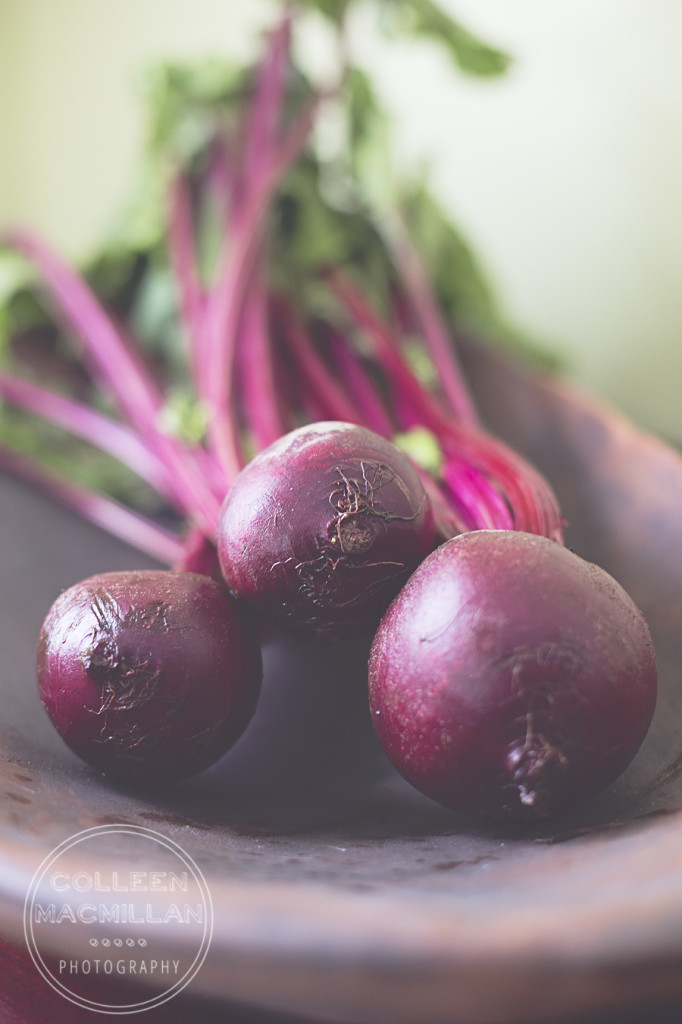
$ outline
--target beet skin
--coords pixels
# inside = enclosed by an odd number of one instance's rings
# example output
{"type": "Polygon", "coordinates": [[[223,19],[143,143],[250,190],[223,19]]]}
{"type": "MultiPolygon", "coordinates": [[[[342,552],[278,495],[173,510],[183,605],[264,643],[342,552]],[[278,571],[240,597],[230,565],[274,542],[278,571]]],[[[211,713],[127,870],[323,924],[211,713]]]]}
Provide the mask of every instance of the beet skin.
{"type": "Polygon", "coordinates": [[[374,725],[385,752],[396,768],[416,787],[453,810],[494,819],[531,819],[557,813],[601,790],[623,771],[642,743],[652,718],[656,697],[656,665],[649,630],[629,595],[605,572],[547,538],[511,531],[475,531],[446,542],[424,561],[386,612],[375,637],[370,660],[370,703],[374,725]]]}
{"type": "Polygon", "coordinates": [[[386,439],[364,428],[340,422],[320,422],[290,432],[254,458],[233,482],[222,509],[218,529],[218,549],[221,567],[228,585],[239,597],[263,613],[284,618],[295,628],[335,640],[374,626],[409,575],[434,546],[433,514],[418,473],[408,458],[386,439]]]}
{"type": "Polygon", "coordinates": [[[192,775],[213,763],[233,745],[245,729],[256,707],[262,676],[260,647],[240,608],[222,584],[197,574],[165,571],[110,572],[90,577],[60,594],[44,621],[38,644],[37,675],[40,695],[51,721],[67,744],[83,759],[114,778],[135,783],[169,782],[192,775]]]}

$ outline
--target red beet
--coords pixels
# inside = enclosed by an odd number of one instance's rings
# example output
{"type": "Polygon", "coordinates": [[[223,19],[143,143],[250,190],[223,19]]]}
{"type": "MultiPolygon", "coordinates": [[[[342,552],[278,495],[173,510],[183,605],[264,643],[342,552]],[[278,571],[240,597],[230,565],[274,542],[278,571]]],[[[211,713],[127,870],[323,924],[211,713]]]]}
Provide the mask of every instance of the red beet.
{"type": "Polygon", "coordinates": [[[370,661],[370,703],[374,725],[385,752],[399,772],[421,791],[456,811],[492,818],[525,819],[555,814],[602,789],[623,771],[643,741],[653,714],[656,697],[656,661],[645,620],[624,590],[605,572],[547,538],[511,531],[475,531],[446,542],[423,562],[387,611],[374,640],[370,661]]]}
{"type": "Polygon", "coordinates": [[[338,422],[321,422],[295,430],[260,453],[238,476],[224,501],[218,528],[218,550],[224,578],[239,597],[262,612],[285,618],[294,626],[328,637],[348,636],[374,625],[412,571],[434,547],[434,527],[431,506],[417,472],[410,460],[387,440],[364,428],[338,422]]]}
{"type": "Polygon", "coordinates": [[[37,671],[39,691],[48,715],[65,742],[88,763],[117,779],[136,783],[169,782],[192,775],[216,761],[238,740],[254,712],[261,683],[262,669],[259,644],[236,603],[222,584],[196,574],[165,571],[110,572],[88,578],[60,594],[43,623],[38,646],[37,671]]]}

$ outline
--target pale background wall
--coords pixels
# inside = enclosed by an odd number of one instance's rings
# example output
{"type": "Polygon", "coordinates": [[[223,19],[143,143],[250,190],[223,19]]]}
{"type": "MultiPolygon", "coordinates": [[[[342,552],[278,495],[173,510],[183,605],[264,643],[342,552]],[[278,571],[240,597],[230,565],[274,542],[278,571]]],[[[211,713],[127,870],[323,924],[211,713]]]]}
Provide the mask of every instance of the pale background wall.
{"type": "MultiPolygon", "coordinates": [[[[675,0],[574,0],[569,4],[539,0],[445,0],[467,25],[515,54],[514,71],[501,82],[454,81],[445,64],[426,49],[380,46],[361,18],[354,39],[397,119],[397,147],[402,160],[429,162],[437,190],[477,244],[509,313],[519,326],[551,343],[580,384],[609,398],[645,425],[682,443],[682,204],[679,199],[682,167],[682,4],[675,0]]],[[[27,219],[73,255],[84,252],[113,215],[124,193],[142,133],[135,92],[141,70],[155,57],[252,52],[258,28],[267,24],[273,7],[269,0],[0,0],[0,221],[27,219]]]]}

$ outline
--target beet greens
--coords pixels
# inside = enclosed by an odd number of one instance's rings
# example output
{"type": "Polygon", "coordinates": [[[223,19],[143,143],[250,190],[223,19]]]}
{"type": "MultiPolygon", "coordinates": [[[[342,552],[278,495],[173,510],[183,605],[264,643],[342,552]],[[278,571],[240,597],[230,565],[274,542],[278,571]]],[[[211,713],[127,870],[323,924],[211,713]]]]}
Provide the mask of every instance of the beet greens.
{"type": "MultiPolygon", "coordinates": [[[[368,427],[388,439],[398,438],[420,460],[410,434],[427,429],[442,456],[438,474],[417,467],[430,498],[440,539],[474,527],[517,528],[561,538],[561,518],[550,488],[528,464],[481,429],[456,360],[454,341],[415,246],[403,235],[385,233],[361,199],[348,211],[325,198],[325,180],[333,172],[317,156],[312,131],[325,104],[347,105],[353,138],[367,137],[372,96],[365,76],[348,64],[341,46],[337,84],[320,90],[293,64],[291,50],[295,15],[288,9],[270,34],[259,66],[228,77],[212,98],[213,130],[182,162],[170,125],[175,117],[181,138],[182,116],[162,107],[155,130],[170,146],[175,165],[166,188],[166,256],[177,298],[175,330],[184,338],[184,357],[153,349],[138,332],[140,317],[134,301],[108,309],[91,285],[28,229],[12,229],[4,241],[34,267],[58,324],[71,341],[73,356],[90,383],[80,393],[58,393],[7,368],[0,376],[0,396],[13,407],[39,417],[116,459],[158,495],[159,506],[174,509],[178,529],[170,531],[140,510],[60,476],[39,455],[0,447],[0,464],[24,474],[94,521],[167,563],[191,569],[215,541],[219,508],[228,487],[253,454],[303,422],[339,420],[368,427]],[[336,251],[322,244],[314,256],[315,239],[340,238],[336,251]],[[413,370],[416,353],[435,384],[413,370]]],[[[444,40],[460,64],[482,74],[502,71],[503,60],[448,21],[444,40]]],[[[169,69],[168,108],[183,95],[188,118],[201,107],[188,78],[169,69]]],[[[435,31],[418,4],[408,5],[417,33],[435,31]]]]}

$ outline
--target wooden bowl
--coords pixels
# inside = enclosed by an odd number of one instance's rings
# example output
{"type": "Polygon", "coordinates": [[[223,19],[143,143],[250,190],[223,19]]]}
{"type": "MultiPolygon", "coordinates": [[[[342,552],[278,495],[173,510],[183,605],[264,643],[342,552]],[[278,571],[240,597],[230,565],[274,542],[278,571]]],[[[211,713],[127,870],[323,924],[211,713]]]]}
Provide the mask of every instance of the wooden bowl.
{"type": "MultiPolygon", "coordinates": [[[[650,622],[660,668],[660,698],[653,726],[638,756],[620,780],[587,806],[540,828],[474,827],[415,792],[390,769],[373,740],[358,674],[367,644],[331,657],[308,643],[294,653],[309,666],[304,676],[280,640],[269,644],[263,709],[244,739],[218,766],[171,791],[136,792],[109,783],[80,762],[54,733],[39,704],[34,681],[35,642],[42,619],[59,590],[94,572],[151,563],[15,481],[3,478],[0,493],[3,529],[0,633],[3,697],[0,719],[0,935],[21,945],[23,902],[37,864],[61,842],[81,830],[102,824],[128,823],[154,829],[178,843],[202,867],[216,912],[213,942],[190,990],[196,994],[309,1019],[362,1024],[525,1024],[644,1009],[650,1021],[661,1005],[682,1004],[682,458],[614,412],[500,355],[478,347],[466,350],[466,367],[488,424],[541,467],[556,488],[568,522],[568,542],[578,553],[602,565],[627,588],[650,622]]],[[[107,855],[109,869],[130,853],[121,834],[107,855]]]]}

